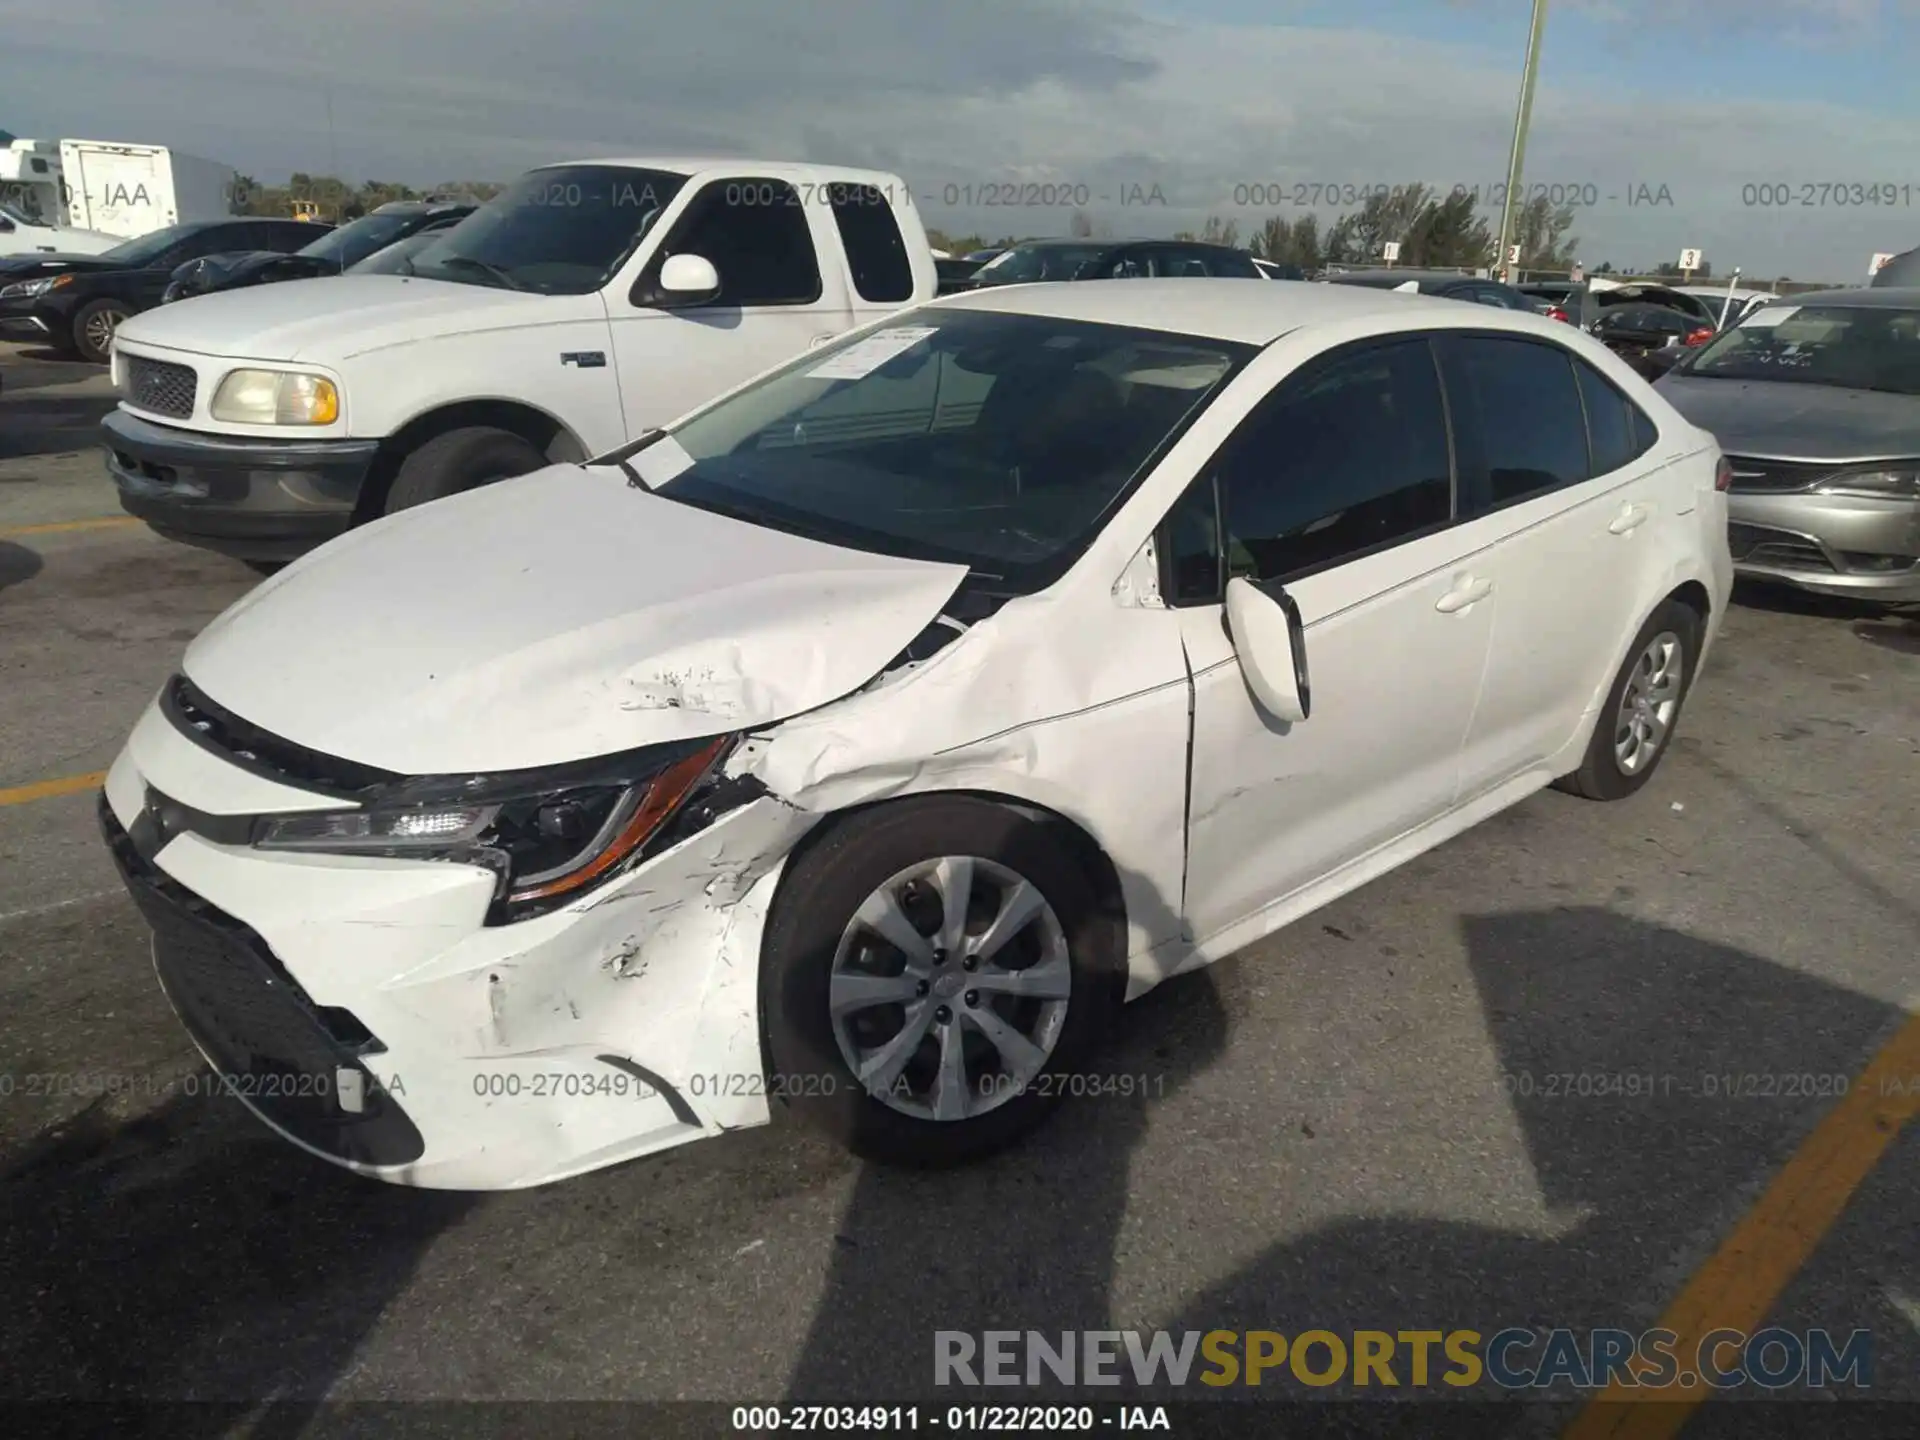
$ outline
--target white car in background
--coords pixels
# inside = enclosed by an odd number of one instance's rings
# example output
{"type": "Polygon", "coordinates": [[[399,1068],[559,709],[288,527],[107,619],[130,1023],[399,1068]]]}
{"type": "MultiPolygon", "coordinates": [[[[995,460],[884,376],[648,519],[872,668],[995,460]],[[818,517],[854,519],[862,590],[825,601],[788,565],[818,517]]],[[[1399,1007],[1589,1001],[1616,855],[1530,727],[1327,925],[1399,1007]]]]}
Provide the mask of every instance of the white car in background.
{"type": "Polygon", "coordinates": [[[1755,289],[1702,286],[1672,286],[1678,292],[1701,300],[1709,307],[1719,329],[1728,329],[1736,325],[1756,307],[1781,298],[1773,292],[1755,289]]]}
{"type": "Polygon", "coordinates": [[[289,1140],[368,1176],[427,1187],[531,1186],[766,1120],[775,1097],[873,1157],[938,1165],[1010,1144],[1098,1065],[1098,1042],[1122,1001],[1246,946],[1551,783],[1602,801],[1633,795],[1658,766],[1730,595],[1724,468],[1715,445],[1591,337],[1537,315],[1345,286],[1237,286],[1149,280],[989,288],[869,325],[595,461],[555,466],[371,523],[261,584],[200,635],[138,724],[104,784],[102,829],[153,931],[156,972],[189,1032],[235,1093],[289,1140]]]}

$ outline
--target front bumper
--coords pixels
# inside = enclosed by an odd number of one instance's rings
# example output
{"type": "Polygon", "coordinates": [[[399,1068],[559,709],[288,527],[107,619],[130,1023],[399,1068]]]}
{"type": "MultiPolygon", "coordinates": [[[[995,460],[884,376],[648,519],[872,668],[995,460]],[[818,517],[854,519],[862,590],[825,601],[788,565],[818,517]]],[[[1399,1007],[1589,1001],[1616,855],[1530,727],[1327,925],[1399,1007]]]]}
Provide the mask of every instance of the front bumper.
{"type": "Polygon", "coordinates": [[[247,560],[289,560],[348,529],[368,470],[378,449],[378,440],[268,440],[219,437],[151,422],[117,409],[101,421],[106,467],[118,490],[123,508],[166,537],[247,560]]]}
{"type": "Polygon", "coordinates": [[[0,338],[30,341],[47,341],[63,331],[70,318],[62,311],[46,303],[44,296],[0,301],[0,338]]]}
{"type": "Polygon", "coordinates": [[[435,1189],[505,1189],[537,1185],[768,1119],[757,990],[761,926],[785,855],[813,818],[771,797],[752,801],[563,910],[506,926],[484,924],[494,878],[482,868],[445,862],[262,852],[238,842],[220,818],[337,804],[243,769],[185,738],[153,704],[107,776],[100,817],[118,865],[154,932],[155,969],[178,1015],[228,1090],[289,1141],[369,1177],[435,1189]]]}
{"type": "Polygon", "coordinates": [[[1898,603],[1920,600],[1920,501],[1798,493],[1760,494],[1735,492],[1729,496],[1729,540],[1737,574],[1745,578],[1792,585],[1812,593],[1898,603]]]}

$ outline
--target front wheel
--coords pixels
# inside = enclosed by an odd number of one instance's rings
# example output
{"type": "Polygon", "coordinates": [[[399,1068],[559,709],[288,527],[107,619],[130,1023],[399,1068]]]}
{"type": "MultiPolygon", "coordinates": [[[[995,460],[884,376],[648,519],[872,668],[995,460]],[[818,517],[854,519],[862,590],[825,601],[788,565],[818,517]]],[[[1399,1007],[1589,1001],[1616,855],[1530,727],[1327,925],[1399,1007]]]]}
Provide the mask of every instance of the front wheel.
{"type": "Polygon", "coordinates": [[[81,359],[98,364],[107,363],[112,342],[117,329],[128,317],[130,312],[123,304],[109,300],[95,300],[84,305],[75,313],[72,325],[73,350],[81,359]]]}
{"type": "Polygon", "coordinates": [[[1627,798],[1645,785],[1666,753],[1691,681],[1700,646],[1701,619],[1693,609],[1669,599],[1650,617],[1635,639],[1609,691],[1580,769],[1556,782],[1558,788],[1588,799],[1608,801],[1627,798]]]}
{"type": "Polygon", "coordinates": [[[519,434],[492,427],[466,427],[435,436],[408,455],[400,466],[386,499],[385,513],[391,513],[539,469],[548,462],[538,449],[519,434]]]}
{"type": "Polygon", "coordinates": [[[1124,993],[1122,948],[1089,879],[1053,827],[985,800],[944,795],[900,801],[852,819],[802,856],[785,879],[768,921],[760,994],[774,1091],[806,1119],[869,1158],[920,1166],[956,1165],[1006,1147],[1037,1125],[1069,1090],[1108,1027],[1124,993]]]}

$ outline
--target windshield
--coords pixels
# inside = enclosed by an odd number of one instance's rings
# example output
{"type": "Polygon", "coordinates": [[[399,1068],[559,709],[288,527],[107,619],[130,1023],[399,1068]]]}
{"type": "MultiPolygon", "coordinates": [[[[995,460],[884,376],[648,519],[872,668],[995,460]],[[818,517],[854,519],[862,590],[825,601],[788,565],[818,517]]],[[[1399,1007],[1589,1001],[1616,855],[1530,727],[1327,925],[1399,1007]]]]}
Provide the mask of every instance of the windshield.
{"type": "Polygon", "coordinates": [[[687,503],[855,548],[958,563],[1023,591],[1040,589],[1064,572],[1145,470],[1255,352],[1253,347],[1140,329],[1027,316],[961,310],[930,312],[813,354],[695,416],[672,433],[692,465],[660,483],[663,494],[687,503]]]}
{"type": "Polygon", "coordinates": [[[38,226],[44,223],[27,214],[18,206],[11,202],[0,200],[0,215],[19,225],[38,226]]]}
{"type": "Polygon", "coordinates": [[[1081,267],[1103,255],[1109,247],[1102,245],[1075,246],[1063,245],[1017,247],[1005,251],[981,267],[974,277],[982,281],[1009,282],[1063,281],[1072,279],[1081,267]]]}
{"type": "Polygon", "coordinates": [[[422,218],[418,213],[374,213],[328,232],[298,251],[301,256],[322,260],[343,269],[369,256],[403,235],[422,218]]]}
{"type": "Polygon", "coordinates": [[[551,294],[585,294],[604,286],[687,181],[684,175],[619,166],[577,165],[533,170],[415,256],[413,273],[434,279],[551,294]]]}
{"type": "Polygon", "coordinates": [[[106,250],[101,258],[136,268],[149,264],[183,238],[200,227],[190,225],[176,225],[143,235],[106,250]]]}
{"type": "Polygon", "coordinates": [[[443,228],[417,233],[379,249],[366,258],[346,267],[352,273],[391,273],[412,274],[412,258],[429,246],[436,243],[446,235],[448,229],[443,228]]]}
{"type": "Polygon", "coordinates": [[[1700,350],[1685,373],[1716,378],[1753,379],[1819,384],[1920,396],[1920,309],[1773,304],[1759,310],[1700,350]]]}

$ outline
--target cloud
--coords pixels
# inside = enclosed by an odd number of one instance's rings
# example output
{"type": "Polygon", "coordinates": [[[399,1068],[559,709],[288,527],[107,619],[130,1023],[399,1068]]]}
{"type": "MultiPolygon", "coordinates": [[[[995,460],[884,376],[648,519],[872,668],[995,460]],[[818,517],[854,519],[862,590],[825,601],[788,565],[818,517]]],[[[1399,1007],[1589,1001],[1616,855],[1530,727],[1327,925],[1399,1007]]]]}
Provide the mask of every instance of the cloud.
{"type": "MultiPolygon", "coordinates": [[[[1114,233],[1164,234],[1220,212],[1253,224],[1268,213],[1295,214],[1293,186],[1428,183],[1491,188],[1503,180],[1516,76],[1510,51],[1357,30],[1194,22],[1108,0],[976,0],[938,7],[919,0],[703,0],[691,6],[637,7],[610,0],[332,0],[324,16],[230,0],[68,0],[54,14],[24,0],[0,0],[11,56],[7,123],[20,133],[153,140],[221,158],[262,179],[337,167],[350,175],[417,182],[503,177],[541,161],[609,153],[759,154],[873,165],[906,175],[931,223],[996,233],[1062,233],[1077,198],[1114,233]],[[1061,205],[1013,209],[996,187],[1010,181],[1052,182],[1061,205]],[[1164,206],[1121,203],[1157,191],[1164,206]]],[[[1875,207],[1759,204],[1758,183],[1905,180],[1920,124],[1823,103],[1636,93],[1627,77],[1545,83],[1537,99],[1527,178],[1591,200],[1576,225],[1587,258],[1645,265],[1700,245],[1719,268],[1840,278],[1864,271],[1870,252],[1907,248],[1913,199],[1875,207]],[[1670,204],[1628,205],[1640,185],[1670,204]]],[[[1777,0],[1684,0],[1656,11],[1639,0],[1603,0],[1646,26],[1789,13],[1777,0]]],[[[1797,0],[1790,13],[1855,27],[1881,24],[1891,8],[1868,0],[1797,0]]]]}

